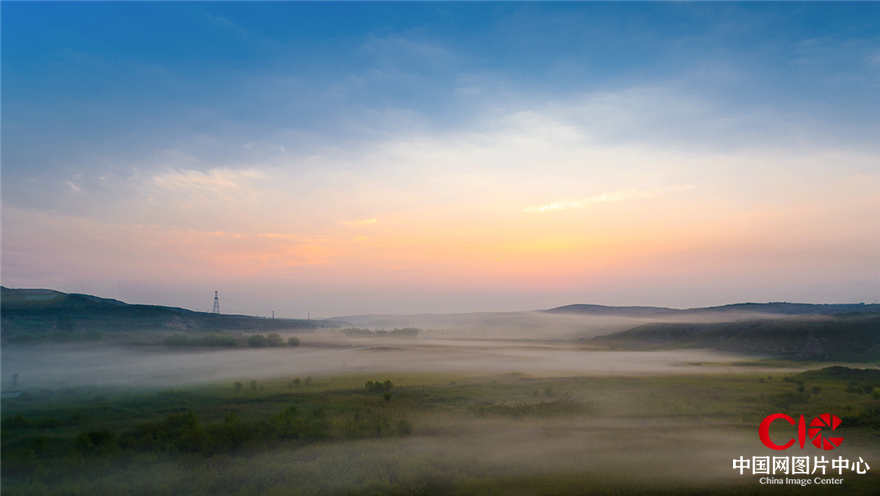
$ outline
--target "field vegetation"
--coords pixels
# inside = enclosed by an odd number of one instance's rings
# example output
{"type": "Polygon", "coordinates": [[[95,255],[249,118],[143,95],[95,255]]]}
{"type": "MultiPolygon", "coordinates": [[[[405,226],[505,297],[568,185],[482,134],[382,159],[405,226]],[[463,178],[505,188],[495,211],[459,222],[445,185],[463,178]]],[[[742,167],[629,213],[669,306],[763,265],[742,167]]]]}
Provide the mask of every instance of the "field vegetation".
{"type": "MultiPolygon", "coordinates": [[[[714,374],[655,377],[571,377],[541,378],[525,375],[401,374],[243,379],[221,384],[133,392],[103,388],[35,391],[3,400],[3,490],[5,494],[545,494],[608,492],[618,494],[783,493],[788,489],[761,486],[750,476],[735,476],[729,468],[731,457],[763,453],[755,431],[760,418],[777,411],[811,415],[831,411],[844,418],[847,453],[876,458],[880,453],[880,401],[878,372],[834,367],[799,373],[714,374]]],[[[847,479],[848,494],[870,494],[880,480],[875,474],[847,479]]]]}

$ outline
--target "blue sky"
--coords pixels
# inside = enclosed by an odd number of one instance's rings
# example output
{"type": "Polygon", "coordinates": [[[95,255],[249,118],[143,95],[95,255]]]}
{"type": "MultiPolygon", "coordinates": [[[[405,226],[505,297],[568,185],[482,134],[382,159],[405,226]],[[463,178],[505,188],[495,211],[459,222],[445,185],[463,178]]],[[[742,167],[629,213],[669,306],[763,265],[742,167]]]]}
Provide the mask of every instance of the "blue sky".
{"type": "MultiPolygon", "coordinates": [[[[394,311],[394,301],[413,292],[403,276],[397,285],[379,284],[378,275],[360,274],[361,284],[342,281],[357,257],[327,225],[394,225],[398,233],[433,215],[445,230],[468,232],[468,214],[455,212],[475,197],[473,209],[503,225],[492,213],[519,197],[518,214],[535,205],[587,205],[599,198],[669,197],[666,192],[696,191],[691,208],[711,210],[718,196],[728,199],[725,213],[744,206],[778,212],[815,194],[832,178],[841,184],[827,193],[834,202],[864,200],[849,207],[856,213],[875,204],[860,188],[877,180],[880,127],[880,4],[366,4],[215,3],[3,4],[3,127],[4,284],[50,286],[142,300],[173,299],[198,304],[203,289],[151,274],[168,268],[157,258],[145,273],[81,262],[90,253],[118,253],[119,262],[138,253],[126,244],[147,235],[160,252],[169,236],[180,240],[181,232],[263,234],[274,224],[299,247],[320,244],[328,256],[307,270],[298,262],[289,274],[241,272],[234,279],[256,295],[240,309],[254,312],[271,275],[272,294],[306,294],[316,281],[332,281],[309,306],[327,311],[394,311]],[[82,256],[49,265],[34,257],[79,249],[82,256]],[[361,305],[361,292],[375,294],[376,283],[386,297],[361,305]],[[89,244],[63,246],[80,229],[89,244]],[[486,188],[500,191],[492,204],[482,197],[486,188]],[[624,165],[599,161],[629,154],[624,165]],[[496,153],[504,148],[519,150],[515,158],[496,153]]],[[[785,276],[804,267],[790,265],[766,286],[759,275],[707,296],[704,289],[662,290],[678,277],[670,273],[647,280],[602,275],[607,292],[577,282],[539,285],[510,267],[482,275],[477,294],[519,283],[523,289],[476,302],[488,308],[531,307],[588,298],[613,303],[709,304],[732,298],[868,299],[880,292],[877,271],[857,270],[878,259],[860,254],[847,265],[824,270],[846,274],[825,289],[802,292],[804,281],[785,283],[785,276]]],[[[420,310],[470,309],[471,295],[456,300],[455,281],[436,281],[410,307],[420,310]]],[[[876,229],[861,233],[853,226],[830,256],[848,254],[847,243],[878,244],[876,229]]],[[[406,248],[389,234],[372,250],[431,251],[421,245],[406,248]]],[[[573,260],[588,256],[583,244],[569,239],[564,250],[573,260]]],[[[547,237],[583,226],[584,219],[571,218],[547,237]]],[[[463,275],[474,262],[464,253],[452,265],[463,275]]],[[[828,223],[845,213],[819,208],[828,223]]],[[[809,248],[790,246],[785,263],[809,248]]],[[[818,271],[805,281],[827,281],[827,274],[818,271]]],[[[452,262],[426,256],[418,264],[452,262]]],[[[209,264],[195,278],[220,270],[209,264]]],[[[231,284],[221,277],[205,285],[231,284]]],[[[236,251],[223,243],[211,249],[236,251]]]]}

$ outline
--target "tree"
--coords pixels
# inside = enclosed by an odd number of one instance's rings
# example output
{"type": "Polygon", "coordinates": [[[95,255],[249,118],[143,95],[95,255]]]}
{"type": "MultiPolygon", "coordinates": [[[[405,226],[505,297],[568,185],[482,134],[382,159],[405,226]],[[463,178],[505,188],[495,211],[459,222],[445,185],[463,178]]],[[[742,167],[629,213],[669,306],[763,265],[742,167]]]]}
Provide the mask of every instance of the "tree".
{"type": "Polygon", "coordinates": [[[284,342],[281,336],[277,333],[272,333],[268,335],[267,340],[268,345],[274,347],[279,347],[284,345],[284,342]]]}

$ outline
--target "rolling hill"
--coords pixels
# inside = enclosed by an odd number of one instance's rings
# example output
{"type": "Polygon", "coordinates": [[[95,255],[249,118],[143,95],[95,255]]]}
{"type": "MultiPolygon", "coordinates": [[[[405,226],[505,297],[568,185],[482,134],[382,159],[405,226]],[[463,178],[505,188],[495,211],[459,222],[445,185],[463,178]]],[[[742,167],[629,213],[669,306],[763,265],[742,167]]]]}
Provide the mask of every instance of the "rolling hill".
{"type": "Polygon", "coordinates": [[[793,359],[854,361],[871,361],[880,360],[880,313],[852,313],[820,317],[798,317],[706,323],[651,323],[620,332],[592,338],[591,342],[619,349],[702,348],[734,352],[764,354],[793,359]]]}
{"type": "Polygon", "coordinates": [[[163,330],[183,331],[268,330],[299,330],[306,331],[324,327],[335,327],[343,323],[329,320],[273,319],[245,315],[217,314],[188,310],[183,308],[153,305],[128,304],[118,300],[103,298],[84,294],[66,293],[45,289],[14,289],[3,287],[0,309],[4,342],[25,341],[30,337],[38,337],[45,334],[68,335],[91,332],[103,332],[163,330]]]}
{"type": "Polygon", "coordinates": [[[848,304],[816,304],[781,302],[753,303],[749,302],[717,306],[680,309],[664,307],[644,306],[608,306],[589,304],[575,304],[552,308],[544,311],[550,313],[586,314],[593,315],[607,315],[633,317],[681,316],[729,313],[781,315],[832,315],[850,313],[880,313],[880,304],[866,304],[862,303],[848,304]]]}

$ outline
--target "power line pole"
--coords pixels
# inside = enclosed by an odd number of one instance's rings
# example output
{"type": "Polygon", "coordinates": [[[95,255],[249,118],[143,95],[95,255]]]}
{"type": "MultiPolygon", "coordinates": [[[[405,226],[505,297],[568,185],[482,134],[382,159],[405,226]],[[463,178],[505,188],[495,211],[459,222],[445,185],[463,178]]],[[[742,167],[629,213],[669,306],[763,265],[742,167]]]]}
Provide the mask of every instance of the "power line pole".
{"type": "Polygon", "coordinates": [[[213,302],[213,306],[212,313],[216,314],[220,314],[220,305],[218,291],[215,290],[214,295],[213,302]]]}

